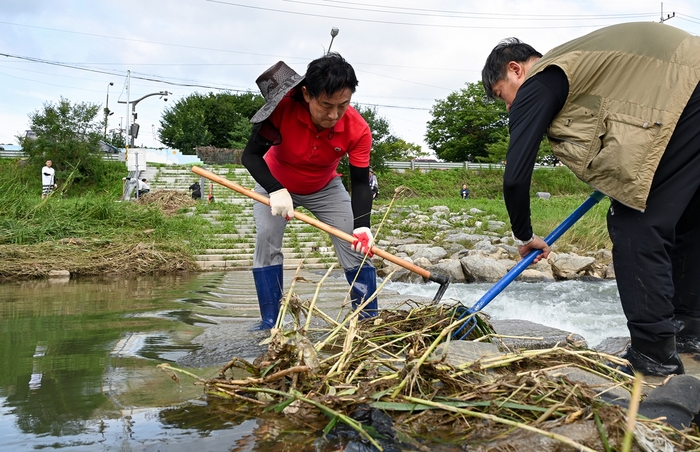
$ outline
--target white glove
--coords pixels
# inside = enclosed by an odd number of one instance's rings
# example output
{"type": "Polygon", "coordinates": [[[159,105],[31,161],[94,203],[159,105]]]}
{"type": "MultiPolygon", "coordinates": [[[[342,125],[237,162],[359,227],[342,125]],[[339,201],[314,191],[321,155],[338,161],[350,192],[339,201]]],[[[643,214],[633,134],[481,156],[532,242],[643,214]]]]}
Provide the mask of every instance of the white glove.
{"type": "Polygon", "coordinates": [[[273,216],[277,215],[287,219],[288,220],[294,218],[294,208],[292,199],[287,189],[281,189],[271,193],[269,198],[270,202],[271,212],[273,216]]]}
{"type": "Polygon", "coordinates": [[[355,239],[351,245],[351,248],[356,252],[362,254],[366,254],[370,257],[374,256],[371,250],[373,243],[373,237],[372,233],[370,229],[366,227],[361,227],[353,230],[353,234],[352,234],[355,239]]]}

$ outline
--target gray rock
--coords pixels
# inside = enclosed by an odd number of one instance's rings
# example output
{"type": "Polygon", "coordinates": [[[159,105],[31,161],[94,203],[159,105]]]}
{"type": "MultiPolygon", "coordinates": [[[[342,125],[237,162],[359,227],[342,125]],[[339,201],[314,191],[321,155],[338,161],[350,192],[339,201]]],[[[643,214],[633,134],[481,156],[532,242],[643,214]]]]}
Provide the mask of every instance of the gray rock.
{"type": "Polygon", "coordinates": [[[610,264],[606,266],[605,271],[604,278],[607,279],[614,279],[616,278],[615,274],[614,265],[615,264],[611,263],[610,264]]]}
{"type": "Polygon", "coordinates": [[[599,344],[594,347],[594,350],[609,354],[618,356],[622,354],[626,349],[630,342],[630,337],[608,337],[599,344]]]}
{"type": "Polygon", "coordinates": [[[434,263],[431,260],[426,257],[422,256],[416,257],[416,255],[414,255],[413,257],[412,255],[413,263],[421,268],[425,268],[432,265],[434,263]]]}
{"type": "Polygon", "coordinates": [[[510,271],[517,263],[516,261],[509,259],[497,259],[497,262],[505,267],[507,271],[510,271]]]}
{"type": "Polygon", "coordinates": [[[550,199],[551,195],[550,193],[546,192],[536,192],[536,194],[537,198],[546,200],[550,199]]]}
{"type": "Polygon", "coordinates": [[[502,221],[490,220],[489,219],[487,229],[490,231],[500,231],[504,229],[506,223],[502,221]]]}
{"type": "Polygon", "coordinates": [[[437,263],[447,255],[447,252],[444,248],[435,246],[437,247],[430,247],[422,248],[416,251],[412,256],[413,259],[416,260],[420,258],[426,258],[432,263],[437,263]]]}
{"type": "Polygon", "coordinates": [[[482,251],[488,254],[492,254],[497,252],[497,247],[494,246],[489,239],[485,239],[487,240],[482,240],[474,244],[474,248],[472,249],[482,251]]]}
{"type": "Polygon", "coordinates": [[[461,233],[447,234],[443,241],[450,242],[477,242],[483,240],[488,239],[488,236],[477,234],[466,233],[460,232],[461,233]]]}
{"type": "Polygon", "coordinates": [[[553,259],[550,255],[549,262],[551,264],[553,273],[556,279],[576,279],[584,275],[586,271],[591,270],[592,266],[595,262],[595,258],[566,254],[556,254],[553,259]]]}
{"type": "Polygon", "coordinates": [[[428,244],[420,243],[422,244],[405,244],[397,246],[397,251],[405,253],[409,255],[413,255],[420,250],[431,246],[428,244]]]}
{"type": "Polygon", "coordinates": [[[551,272],[544,272],[529,268],[524,270],[515,280],[529,282],[554,282],[555,279],[551,272]]]}
{"type": "Polygon", "coordinates": [[[585,347],[586,343],[585,339],[580,335],[524,320],[510,319],[508,320],[491,320],[494,330],[499,334],[509,336],[517,336],[517,338],[508,337],[495,339],[500,342],[502,348],[507,350],[528,349],[542,349],[551,348],[558,344],[565,344],[569,341],[585,347]]]}
{"type": "Polygon", "coordinates": [[[565,367],[546,371],[549,376],[553,378],[566,378],[572,382],[588,386],[597,392],[596,396],[610,403],[627,405],[631,398],[630,392],[623,388],[613,381],[576,367],[565,367]]]}
{"type": "Polygon", "coordinates": [[[496,282],[502,278],[507,272],[506,267],[491,259],[487,259],[474,255],[470,255],[459,260],[462,266],[465,276],[466,282],[496,282]]]}
{"type": "Polygon", "coordinates": [[[449,277],[452,282],[457,282],[462,283],[466,282],[466,280],[462,266],[459,260],[444,260],[426,268],[432,273],[443,275],[449,277]]]}
{"type": "Polygon", "coordinates": [[[612,262],[612,252],[609,250],[603,249],[601,249],[594,253],[594,257],[599,263],[604,264],[608,264],[612,262]]]}
{"type": "Polygon", "coordinates": [[[70,271],[68,270],[50,270],[47,276],[50,278],[62,278],[60,279],[66,278],[70,278],[70,271]]]}

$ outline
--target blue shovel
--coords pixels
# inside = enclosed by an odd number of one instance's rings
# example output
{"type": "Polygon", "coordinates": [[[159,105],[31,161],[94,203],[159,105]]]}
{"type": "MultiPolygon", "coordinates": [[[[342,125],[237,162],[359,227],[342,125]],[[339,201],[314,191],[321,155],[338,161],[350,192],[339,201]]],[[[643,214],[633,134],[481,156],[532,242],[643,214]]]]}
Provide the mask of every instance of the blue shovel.
{"type": "MultiPolygon", "coordinates": [[[[458,319],[459,320],[479,312],[514,280],[528,267],[543,250],[533,250],[527,255],[478,300],[478,302],[470,308],[462,306],[457,309],[457,313],[461,313],[458,319]]],[[[595,191],[572,213],[543,240],[550,246],[560,237],[587,212],[595,205],[605,197],[601,192],[595,191]]],[[[470,320],[466,322],[458,329],[453,333],[452,338],[458,340],[463,340],[469,335],[476,325],[476,318],[474,315],[470,320]],[[465,327],[469,327],[466,333],[460,334],[465,327]]]]}

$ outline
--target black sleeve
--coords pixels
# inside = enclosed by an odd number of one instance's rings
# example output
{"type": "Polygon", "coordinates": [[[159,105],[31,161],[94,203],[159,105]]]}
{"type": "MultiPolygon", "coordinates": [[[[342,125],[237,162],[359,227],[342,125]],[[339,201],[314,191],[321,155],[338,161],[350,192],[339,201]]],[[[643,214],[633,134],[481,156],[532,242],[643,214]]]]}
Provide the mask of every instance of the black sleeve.
{"type": "Polygon", "coordinates": [[[532,174],[540,143],[550,123],[563,106],[568,94],[568,80],[562,70],[556,67],[550,67],[529,79],[520,87],[510,111],[510,138],[504,175],[504,198],[514,234],[519,239],[526,240],[532,237],[533,232],[530,219],[530,190],[532,174]]]}
{"type": "Polygon", "coordinates": [[[282,141],[280,136],[272,139],[269,138],[270,125],[265,122],[254,125],[250,137],[241,157],[241,162],[248,170],[253,178],[269,193],[279,190],[285,188],[271,173],[263,157],[273,144],[277,144],[282,141]],[[264,133],[266,128],[269,133],[264,133]]]}
{"type": "Polygon", "coordinates": [[[360,168],[350,165],[350,178],[352,195],[351,200],[354,219],[354,228],[365,227],[370,227],[370,216],[372,205],[372,192],[369,183],[369,167],[360,168]]]}

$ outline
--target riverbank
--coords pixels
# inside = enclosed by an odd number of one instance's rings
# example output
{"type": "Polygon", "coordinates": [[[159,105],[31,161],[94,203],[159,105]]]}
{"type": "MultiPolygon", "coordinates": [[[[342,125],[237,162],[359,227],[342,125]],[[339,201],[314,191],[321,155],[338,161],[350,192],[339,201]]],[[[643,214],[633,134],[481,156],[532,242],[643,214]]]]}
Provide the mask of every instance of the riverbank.
{"type": "MultiPolygon", "coordinates": [[[[107,162],[109,184],[93,186],[84,192],[60,189],[46,200],[41,200],[36,182],[26,173],[19,161],[0,159],[0,190],[15,194],[0,201],[0,231],[0,279],[46,277],[57,272],[75,277],[102,274],[147,274],[203,270],[194,258],[205,250],[221,247],[218,236],[239,232],[243,220],[248,221],[241,206],[228,204],[219,195],[215,204],[191,202],[187,192],[182,190],[167,204],[145,202],[169,187],[162,185],[139,202],[121,202],[123,163],[107,162]],[[221,224],[205,219],[215,212],[216,217],[228,220],[221,224]]],[[[483,249],[485,239],[503,250],[497,260],[507,268],[517,259],[508,238],[509,225],[504,205],[496,190],[503,173],[498,170],[467,171],[449,170],[445,171],[390,173],[380,174],[381,196],[375,203],[372,223],[378,246],[414,260],[412,250],[421,244],[427,247],[442,247],[446,252],[443,258],[463,259],[473,250],[484,251],[483,258],[492,259],[498,257],[483,249]],[[473,198],[466,200],[448,194],[460,187],[463,179],[473,186],[473,198]]],[[[571,181],[572,174],[557,170],[535,171],[533,186],[543,190],[549,187],[553,195],[548,199],[532,198],[533,223],[536,233],[544,236],[586,198],[588,190],[571,181]]],[[[558,242],[559,252],[587,256],[607,247],[604,225],[605,209],[603,201],[558,242]]],[[[305,251],[296,240],[294,245],[300,258],[315,259],[323,265],[331,265],[330,241],[324,233],[318,233],[317,243],[305,251]]],[[[253,247],[249,238],[231,238],[226,246],[253,247]]],[[[598,267],[591,275],[599,277],[609,277],[598,267]]],[[[439,265],[433,257],[417,265],[439,265]]],[[[226,268],[231,269],[238,265],[228,260],[226,268]]],[[[454,280],[462,281],[457,271],[454,280]]]]}

